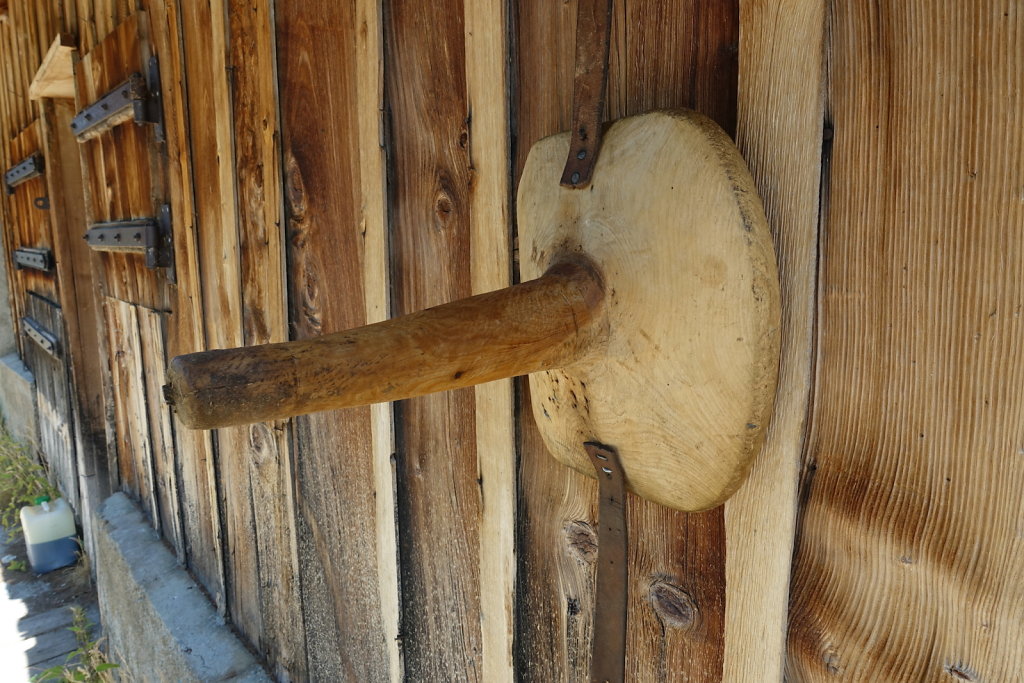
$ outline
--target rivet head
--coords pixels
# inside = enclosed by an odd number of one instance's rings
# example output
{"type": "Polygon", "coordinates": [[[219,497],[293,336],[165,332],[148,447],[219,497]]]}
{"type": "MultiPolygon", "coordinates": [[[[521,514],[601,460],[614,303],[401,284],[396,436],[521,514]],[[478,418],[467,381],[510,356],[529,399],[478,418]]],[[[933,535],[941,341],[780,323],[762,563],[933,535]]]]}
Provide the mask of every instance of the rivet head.
{"type": "Polygon", "coordinates": [[[587,154],[586,150],[582,150],[577,153],[577,159],[582,160],[586,158],[587,154]]]}
{"type": "Polygon", "coordinates": [[[571,177],[571,182],[574,184],[578,184],[580,179],[580,173],[578,172],[574,172],[571,177]]]}

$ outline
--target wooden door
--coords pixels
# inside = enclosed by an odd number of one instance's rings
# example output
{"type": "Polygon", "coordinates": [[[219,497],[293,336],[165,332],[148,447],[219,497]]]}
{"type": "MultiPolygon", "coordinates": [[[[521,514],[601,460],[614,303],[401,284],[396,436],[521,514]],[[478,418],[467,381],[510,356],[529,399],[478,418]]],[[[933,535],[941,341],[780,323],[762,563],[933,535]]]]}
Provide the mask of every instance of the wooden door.
{"type": "Polygon", "coordinates": [[[35,378],[40,454],[49,467],[53,479],[72,506],[78,509],[78,481],[73,426],[73,407],[63,312],[60,305],[54,243],[46,176],[47,165],[41,142],[41,123],[37,118],[12,141],[12,157],[16,162],[5,172],[4,181],[9,196],[12,266],[15,270],[15,291],[12,300],[18,308],[15,312],[19,319],[19,343],[24,360],[35,378]]]}
{"type": "MultiPolygon", "coordinates": [[[[138,498],[158,529],[167,523],[175,530],[179,525],[173,473],[173,440],[170,416],[160,397],[166,360],[165,345],[172,273],[165,255],[170,238],[163,202],[164,192],[159,145],[162,137],[159,127],[145,121],[159,116],[158,79],[151,75],[150,51],[145,35],[145,14],[137,13],[123,22],[81,59],[75,70],[76,105],[79,112],[70,124],[81,145],[86,201],[87,241],[93,249],[93,266],[101,304],[98,320],[110,369],[104,385],[110,415],[107,426],[108,452],[117,454],[111,469],[112,486],[126,491],[138,498]]],[[[180,535],[172,529],[168,535],[172,540],[180,535]]]]}

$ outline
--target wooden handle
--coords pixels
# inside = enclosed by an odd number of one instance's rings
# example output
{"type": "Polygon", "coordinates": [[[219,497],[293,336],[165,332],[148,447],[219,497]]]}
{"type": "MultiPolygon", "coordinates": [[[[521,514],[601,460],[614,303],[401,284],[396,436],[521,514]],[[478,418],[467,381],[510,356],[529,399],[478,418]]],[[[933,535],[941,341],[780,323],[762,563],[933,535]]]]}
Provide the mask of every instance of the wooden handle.
{"type": "Polygon", "coordinates": [[[319,411],[408,398],[563,366],[581,357],[602,334],[597,315],[604,297],[600,276],[589,265],[563,262],[538,279],[361,328],[299,341],[203,352],[176,357],[170,364],[165,396],[188,428],[206,429],[285,418],[319,411]]]}

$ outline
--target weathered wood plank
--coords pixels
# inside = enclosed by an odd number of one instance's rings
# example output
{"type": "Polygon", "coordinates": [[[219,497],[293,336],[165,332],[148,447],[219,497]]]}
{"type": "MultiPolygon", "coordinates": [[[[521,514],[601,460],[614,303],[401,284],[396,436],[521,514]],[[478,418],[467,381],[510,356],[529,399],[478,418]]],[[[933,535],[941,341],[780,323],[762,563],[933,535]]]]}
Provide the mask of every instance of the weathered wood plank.
{"type": "Polygon", "coordinates": [[[25,314],[57,338],[57,357],[49,355],[33,342],[27,342],[25,346],[25,361],[33,374],[36,386],[36,404],[39,429],[39,449],[49,468],[51,477],[71,506],[80,512],[78,477],[72,418],[72,396],[68,370],[66,347],[67,343],[62,312],[57,303],[30,291],[26,296],[25,314]]]}
{"type": "MultiPolygon", "coordinates": [[[[469,157],[470,113],[467,97],[463,2],[455,0],[437,5],[386,2],[387,103],[391,116],[391,157],[394,181],[389,185],[395,315],[403,314],[467,296],[472,292],[470,215],[472,174],[469,157]]],[[[481,496],[476,451],[475,399],[473,390],[459,390],[396,403],[396,449],[398,457],[399,529],[403,599],[403,643],[407,677],[419,680],[479,680],[482,676],[480,553],[481,496]]]]}
{"type": "MultiPolygon", "coordinates": [[[[151,1],[150,6],[151,33],[155,52],[159,55],[167,140],[167,197],[170,201],[175,254],[176,294],[172,299],[175,313],[168,320],[168,356],[206,348],[200,273],[198,263],[198,239],[192,188],[192,173],[188,140],[186,107],[187,87],[181,49],[181,16],[178,2],[151,1]]],[[[219,502],[216,497],[214,460],[211,432],[185,430],[174,419],[172,423],[176,439],[176,466],[181,495],[181,510],[183,521],[184,555],[179,555],[189,566],[213,597],[219,608],[224,609],[224,574],[219,502]]]]}
{"type": "MultiPolygon", "coordinates": [[[[723,666],[725,591],[725,534],[722,508],[689,516],[631,496],[628,505],[630,536],[630,622],[628,635],[627,678],[687,677],[691,680],[720,680],[723,666]]],[[[522,635],[517,653],[520,676],[531,680],[586,679],[589,667],[590,611],[593,601],[592,569],[597,488],[594,482],[558,465],[544,450],[532,424],[524,420],[520,472],[520,606],[517,630],[522,635]]],[[[661,107],[690,107],[706,113],[730,131],[734,127],[738,32],[737,3],[649,1],[616,5],[612,29],[608,109],[613,118],[661,107]]],[[[516,106],[519,129],[516,167],[520,170],[531,145],[540,138],[569,128],[575,17],[575,7],[524,2],[517,8],[517,43],[519,62],[516,106]]]]}
{"type": "Polygon", "coordinates": [[[136,313],[138,323],[144,380],[143,394],[145,398],[150,435],[151,459],[149,466],[156,513],[153,520],[159,523],[158,529],[176,551],[178,557],[184,556],[184,546],[177,472],[174,463],[174,441],[170,411],[162,396],[162,388],[166,381],[165,372],[167,361],[164,344],[166,315],[149,309],[139,308],[136,313]]]}
{"type": "Polygon", "coordinates": [[[64,318],[67,343],[65,347],[74,397],[74,428],[80,502],[78,509],[86,552],[94,556],[94,540],[91,515],[85,513],[109,495],[105,430],[105,406],[103,400],[103,377],[101,317],[92,271],[90,249],[81,237],[85,227],[84,187],[78,145],[68,126],[75,113],[73,100],[45,100],[40,106],[43,144],[48,165],[47,181],[57,278],[62,285],[59,289],[60,302],[64,318]]]}
{"type": "Polygon", "coordinates": [[[106,296],[103,303],[106,316],[107,348],[109,355],[112,394],[117,398],[113,401],[120,488],[140,500],[143,508],[155,522],[154,513],[153,484],[150,478],[152,458],[147,407],[145,403],[142,358],[136,309],[131,303],[106,296]]]}
{"type": "MultiPolygon", "coordinates": [[[[509,81],[507,70],[509,23],[503,0],[465,3],[466,80],[469,127],[469,163],[472,170],[470,204],[471,290],[474,294],[501,289],[513,283],[511,271],[509,81]]],[[[480,592],[482,680],[490,681],[513,680],[513,646],[515,635],[515,573],[516,453],[513,382],[506,380],[479,385],[475,390],[476,414],[476,448],[481,500],[480,518],[479,574],[486,578],[487,589],[480,592]]]]}
{"type": "MultiPolygon", "coordinates": [[[[369,34],[377,28],[376,9],[351,3],[315,2],[279,4],[276,8],[277,41],[287,219],[290,318],[293,338],[304,338],[363,325],[372,302],[376,316],[383,316],[382,281],[374,281],[372,292],[364,291],[365,279],[380,271],[383,211],[379,202],[380,156],[371,152],[381,135],[365,114],[379,103],[377,63],[369,34]],[[377,189],[369,198],[365,224],[360,210],[363,182],[377,189]],[[370,236],[377,251],[364,253],[364,229],[379,231],[370,236]],[[361,148],[364,154],[377,157],[375,166],[360,167],[361,148]],[[377,73],[356,74],[359,65],[377,73]],[[359,82],[365,82],[373,90],[361,92],[359,82]]],[[[387,478],[388,462],[374,463],[387,436],[379,411],[372,419],[369,407],[316,414],[295,420],[296,500],[303,611],[308,655],[308,676],[325,680],[385,680],[395,677],[395,644],[385,640],[396,633],[393,614],[396,587],[387,585],[394,556],[378,538],[387,533],[387,490],[375,491],[387,478]]]]}
{"type": "MultiPolygon", "coordinates": [[[[355,25],[359,27],[355,56],[361,202],[363,292],[365,323],[370,324],[388,319],[391,308],[390,266],[388,246],[387,191],[384,114],[383,21],[381,3],[377,0],[357,0],[355,7],[355,25]]],[[[395,450],[392,403],[370,405],[370,420],[375,508],[377,579],[388,678],[394,683],[403,680],[404,672],[401,648],[401,614],[395,472],[393,456],[395,450]]]]}
{"type": "MultiPolygon", "coordinates": [[[[229,67],[232,78],[233,167],[238,221],[238,243],[240,274],[241,341],[248,345],[288,340],[283,232],[283,204],[280,159],[280,131],[276,96],[275,41],[271,2],[229,0],[226,5],[229,67]]],[[[302,615],[294,515],[290,422],[273,424],[257,424],[237,431],[244,436],[243,451],[232,450],[240,472],[248,471],[248,482],[239,482],[250,489],[249,512],[255,532],[256,594],[244,596],[259,609],[261,628],[257,646],[281,678],[304,679],[307,661],[302,615]]],[[[210,286],[232,288],[237,285],[227,278],[210,286]]]]}
{"type": "MultiPolygon", "coordinates": [[[[193,195],[198,224],[199,254],[207,344],[215,349],[243,345],[243,282],[238,181],[246,182],[252,179],[235,175],[235,139],[233,92],[228,66],[245,72],[249,65],[230,63],[229,3],[222,0],[210,3],[184,3],[182,17],[184,63],[189,95],[189,134],[193,181],[193,195]]],[[[217,472],[224,533],[227,610],[240,631],[264,653],[277,654],[268,648],[261,593],[260,558],[260,532],[256,526],[255,487],[266,485],[271,467],[263,467],[261,477],[253,480],[252,464],[279,458],[273,431],[250,432],[250,427],[219,430],[214,438],[218,448],[217,472]]],[[[254,94],[258,95],[258,71],[242,77],[242,105],[254,94]]],[[[281,557],[270,551],[278,530],[266,530],[261,542],[271,564],[279,563],[281,557]]],[[[272,305],[265,308],[266,301],[250,300],[251,319],[275,315],[272,305]]],[[[257,239],[265,215],[249,213],[247,225],[257,239]]],[[[259,247],[244,256],[256,269],[266,264],[259,247]]],[[[260,273],[269,285],[283,270],[279,264],[260,273]]],[[[243,152],[259,148],[260,139],[247,137],[243,128],[243,152]]],[[[265,327],[257,334],[283,334],[265,327]]],[[[280,635],[269,636],[272,644],[280,635]]],[[[283,611],[295,605],[283,604],[283,611]]]]}
{"type": "Polygon", "coordinates": [[[783,353],[775,410],[763,451],[754,464],[749,479],[725,506],[727,560],[724,680],[782,680],[792,552],[797,510],[797,477],[807,422],[812,380],[818,232],[821,137],[823,103],[825,3],[821,0],[793,3],[741,1],[741,30],[738,108],[738,142],[762,196],[776,246],[783,297],[783,353]]]}
{"type": "Polygon", "coordinates": [[[1021,538],[1021,491],[1024,487],[1022,308],[1024,304],[1024,165],[1024,16],[1016,2],[960,2],[941,13],[924,1],[879,4],[837,3],[832,7],[828,110],[833,131],[821,258],[816,397],[801,486],[801,513],[792,587],[788,669],[793,680],[932,680],[1009,681],[1018,679],[1024,655],[1024,545],[1021,538]]]}

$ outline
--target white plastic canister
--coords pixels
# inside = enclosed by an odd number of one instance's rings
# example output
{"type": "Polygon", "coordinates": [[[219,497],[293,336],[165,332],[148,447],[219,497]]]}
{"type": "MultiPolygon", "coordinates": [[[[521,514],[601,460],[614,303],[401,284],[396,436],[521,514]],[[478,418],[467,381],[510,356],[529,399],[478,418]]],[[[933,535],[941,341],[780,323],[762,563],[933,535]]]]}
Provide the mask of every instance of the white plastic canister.
{"type": "Polygon", "coordinates": [[[21,523],[25,538],[28,557],[33,570],[37,573],[44,573],[75,563],[78,546],[74,518],[70,507],[63,498],[52,502],[46,496],[36,499],[36,505],[22,507],[20,513],[21,523]]]}

